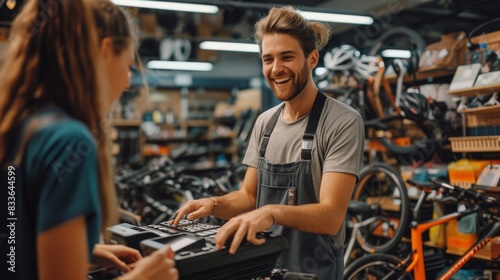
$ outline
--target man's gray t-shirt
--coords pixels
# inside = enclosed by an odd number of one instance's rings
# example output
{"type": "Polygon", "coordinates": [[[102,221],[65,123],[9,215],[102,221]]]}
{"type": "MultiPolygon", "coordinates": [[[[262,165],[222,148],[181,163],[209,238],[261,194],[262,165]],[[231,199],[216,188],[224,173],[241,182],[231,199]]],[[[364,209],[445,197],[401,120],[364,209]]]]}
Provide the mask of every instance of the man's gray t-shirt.
{"type": "MultiPolygon", "coordinates": [[[[341,172],[355,175],[359,179],[359,174],[362,164],[364,141],[364,132],[363,121],[360,115],[351,107],[332,98],[327,98],[316,131],[312,151],[311,167],[315,193],[318,201],[322,174],[326,172],[341,172]]],[[[271,134],[265,155],[267,161],[274,164],[295,162],[301,159],[302,138],[309,119],[309,114],[293,122],[286,122],[281,114],[271,134]]],[[[279,104],[261,114],[256,121],[243,162],[244,164],[257,168],[259,156],[259,149],[264,130],[270,118],[283,104],[279,104]]],[[[345,225],[334,238],[335,247],[342,247],[345,239],[345,225]]]]}

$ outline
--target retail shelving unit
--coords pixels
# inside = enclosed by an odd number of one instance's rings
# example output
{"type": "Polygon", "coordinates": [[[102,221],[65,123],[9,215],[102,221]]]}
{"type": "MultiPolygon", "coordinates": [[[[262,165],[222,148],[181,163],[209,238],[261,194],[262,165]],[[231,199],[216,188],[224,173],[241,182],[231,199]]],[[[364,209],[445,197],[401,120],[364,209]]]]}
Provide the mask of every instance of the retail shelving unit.
{"type": "MultiPolygon", "coordinates": [[[[489,135],[475,136],[465,135],[462,137],[450,137],[453,152],[500,152],[500,133],[494,131],[492,132],[485,132],[489,135]]],[[[464,127],[468,128],[486,126],[496,126],[500,127],[500,118],[498,117],[500,112],[500,105],[494,105],[468,109],[460,111],[464,117],[464,127]]],[[[470,97],[478,95],[491,93],[500,90],[500,84],[487,85],[489,86],[474,87],[461,90],[454,90],[448,91],[448,94],[456,96],[463,96],[470,97]]]]}
{"type": "Polygon", "coordinates": [[[125,164],[139,165],[142,164],[144,159],[142,155],[143,138],[141,135],[140,130],[141,120],[136,120],[114,119],[109,122],[110,136],[112,143],[112,148],[111,153],[116,164],[120,165],[125,164]]]}

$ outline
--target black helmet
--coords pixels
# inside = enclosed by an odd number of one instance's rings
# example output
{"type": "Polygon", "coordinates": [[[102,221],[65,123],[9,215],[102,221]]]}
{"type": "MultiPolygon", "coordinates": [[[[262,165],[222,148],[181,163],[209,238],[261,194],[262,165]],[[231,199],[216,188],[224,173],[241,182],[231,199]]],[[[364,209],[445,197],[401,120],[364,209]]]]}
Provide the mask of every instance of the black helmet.
{"type": "Polygon", "coordinates": [[[422,122],[427,120],[429,113],[429,104],[425,96],[415,89],[410,88],[406,92],[402,94],[400,102],[400,108],[408,119],[418,122],[422,122]]]}

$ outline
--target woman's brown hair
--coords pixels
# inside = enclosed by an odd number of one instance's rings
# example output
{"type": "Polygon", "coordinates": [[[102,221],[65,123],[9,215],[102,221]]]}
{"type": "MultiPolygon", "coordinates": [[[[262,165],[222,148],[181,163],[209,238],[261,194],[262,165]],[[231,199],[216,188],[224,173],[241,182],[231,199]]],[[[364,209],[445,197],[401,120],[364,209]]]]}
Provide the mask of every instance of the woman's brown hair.
{"type": "Polygon", "coordinates": [[[91,0],[90,2],[98,34],[99,42],[104,38],[109,37],[113,39],[113,49],[116,54],[120,54],[125,48],[129,46],[131,42],[135,42],[136,37],[134,35],[131,29],[131,23],[129,17],[124,11],[109,0],[91,0]]]}
{"type": "Polygon", "coordinates": [[[10,37],[10,46],[0,74],[0,133],[0,166],[6,164],[9,149],[13,148],[12,137],[21,124],[43,103],[52,103],[65,110],[68,115],[84,123],[93,135],[97,144],[99,177],[98,179],[102,220],[101,230],[114,223],[116,218],[116,200],[111,171],[108,138],[105,123],[105,94],[99,66],[98,45],[98,38],[92,13],[89,7],[90,0],[29,0],[24,5],[23,9],[13,22],[10,37]]]}

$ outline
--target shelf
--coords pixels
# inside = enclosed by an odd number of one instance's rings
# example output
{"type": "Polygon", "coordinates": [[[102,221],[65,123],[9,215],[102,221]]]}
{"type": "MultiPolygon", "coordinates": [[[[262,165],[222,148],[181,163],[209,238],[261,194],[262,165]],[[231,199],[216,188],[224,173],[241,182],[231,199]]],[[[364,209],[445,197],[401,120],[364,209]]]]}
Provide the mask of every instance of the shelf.
{"type": "Polygon", "coordinates": [[[453,152],[500,152],[500,136],[496,136],[477,136],[455,137],[450,137],[449,139],[451,142],[451,148],[453,152]]]}
{"type": "MultiPolygon", "coordinates": [[[[447,69],[433,69],[435,70],[431,70],[423,72],[417,72],[416,75],[416,80],[418,81],[422,81],[435,78],[450,76],[454,75],[455,71],[455,69],[451,70],[447,69]]],[[[397,75],[393,74],[394,75],[390,75],[386,76],[387,81],[392,84],[396,83],[398,78],[397,75]]],[[[404,83],[413,82],[413,76],[405,75],[404,79],[404,83]]]]}
{"type": "Polygon", "coordinates": [[[236,133],[233,131],[232,130],[229,134],[225,135],[212,136],[211,135],[210,140],[214,141],[215,140],[228,140],[233,139],[237,137],[236,133]]]}
{"type": "Polygon", "coordinates": [[[117,119],[113,119],[115,120],[111,120],[111,125],[117,127],[137,127],[141,125],[141,121],[139,120],[133,120],[117,119]]]}
{"type": "Polygon", "coordinates": [[[181,142],[186,140],[186,138],[184,137],[173,137],[171,138],[145,138],[145,142],[148,143],[161,144],[165,144],[171,142],[181,142]]]}
{"type": "Polygon", "coordinates": [[[460,96],[473,97],[482,94],[486,94],[495,92],[500,90],[500,84],[494,84],[485,86],[478,87],[474,87],[465,89],[451,90],[446,93],[453,95],[458,96],[460,96]]]}
{"type": "MultiPolygon", "coordinates": [[[[490,261],[494,260],[492,258],[492,257],[486,255],[485,256],[481,249],[480,251],[476,253],[473,257],[473,258],[480,259],[490,261]]],[[[454,249],[451,249],[447,248],[446,253],[451,255],[462,256],[466,253],[468,253],[465,251],[458,250],[454,249]]]]}
{"type": "Polygon", "coordinates": [[[190,126],[192,127],[197,126],[201,127],[205,126],[207,127],[212,125],[213,123],[212,121],[208,120],[186,120],[185,123],[186,126],[190,126]]]}
{"type": "Polygon", "coordinates": [[[163,129],[177,129],[182,127],[183,126],[179,123],[173,124],[166,123],[162,123],[160,124],[156,124],[159,126],[163,129]]]}
{"type": "MultiPolygon", "coordinates": [[[[424,241],[423,244],[425,246],[435,248],[444,248],[446,247],[445,244],[443,244],[433,241],[424,241]]],[[[403,236],[402,239],[402,241],[406,242],[411,243],[411,239],[403,236]]]]}
{"type": "Polygon", "coordinates": [[[484,107],[466,109],[461,111],[458,111],[458,113],[473,114],[485,114],[500,113],[500,104],[492,106],[482,106],[484,107]]]}

